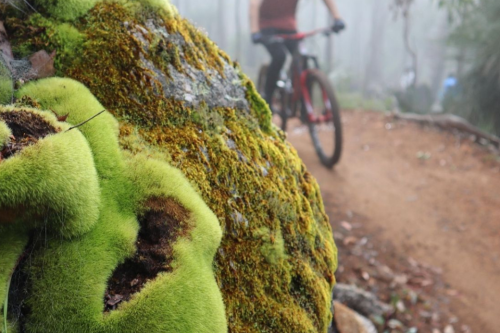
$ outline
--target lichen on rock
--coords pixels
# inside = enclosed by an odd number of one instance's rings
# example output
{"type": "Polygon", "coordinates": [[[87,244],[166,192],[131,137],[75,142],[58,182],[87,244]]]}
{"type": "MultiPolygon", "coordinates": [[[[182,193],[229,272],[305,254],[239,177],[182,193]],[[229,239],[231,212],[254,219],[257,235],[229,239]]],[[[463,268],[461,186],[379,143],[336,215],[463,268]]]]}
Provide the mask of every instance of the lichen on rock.
{"type": "MultiPolygon", "coordinates": [[[[248,78],[207,36],[177,14],[166,1],[123,1],[90,1],[70,15],[56,13],[63,1],[37,1],[38,13],[9,16],[5,22],[15,57],[19,59],[42,49],[59,51],[55,63],[57,74],[77,81],[86,86],[91,93],[74,81],[66,79],[46,79],[24,85],[15,95],[22,101],[29,101],[38,109],[69,115],[68,122],[75,125],[105,108],[108,112],[76,130],[73,135],[83,134],[90,151],[99,186],[99,216],[94,226],[76,239],[56,240],[46,249],[36,249],[34,265],[28,271],[30,284],[27,303],[30,311],[23,320],[27,332],[87,331],[92,332],[136,332],[138,326],[145,332],[325,332],[331,319],[331,291],[335,282],[336,250],[318,186],[282,133],[272,125],[270,111],[248,78]],[[190,212],[188,220],[177,222],[187,230],[176,238],[173,253],[179,258],[168,264],[133,297],[120,303],[102,318],[108,280],[119,265],[134,258],[141,214],[146,214],[151,198],[173,198],[190,212]],[[49,300],[58,306],[48,306],[49,300]]],[[[2,284],[22,252],[30,234],[19,232],[14,226],[20,223],[16,220],[3,235],[13,244],[9,249],[0,248],[7,261],[0,260],[2,284]]],[[[53,134],[54,139],[73,132],[53,134]]],[[[40,228],[33,227],[31,234],[39,232],[40,228]]],[[[0,288],[0,300],[6,295],[0,288]]]]}

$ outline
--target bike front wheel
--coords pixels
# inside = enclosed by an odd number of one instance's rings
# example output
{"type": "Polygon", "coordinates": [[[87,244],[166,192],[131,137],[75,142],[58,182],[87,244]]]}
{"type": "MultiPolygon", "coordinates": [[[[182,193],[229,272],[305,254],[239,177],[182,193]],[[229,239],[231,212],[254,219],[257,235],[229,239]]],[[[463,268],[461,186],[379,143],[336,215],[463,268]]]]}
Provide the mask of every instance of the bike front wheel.
{"type": "Polygon", "coordinates": [[[306,119],[311,137],[313,143],[317,154],[322,164],[326,167],[330,169],[339,162],[342,151],[342,130],[340,116],[340,109],[333,89],[327,77],[321,72],[315,69],[310,69],[305,73],[306,77],[305,84],[302,88],[303,102],[303,115],[306,119]]]}

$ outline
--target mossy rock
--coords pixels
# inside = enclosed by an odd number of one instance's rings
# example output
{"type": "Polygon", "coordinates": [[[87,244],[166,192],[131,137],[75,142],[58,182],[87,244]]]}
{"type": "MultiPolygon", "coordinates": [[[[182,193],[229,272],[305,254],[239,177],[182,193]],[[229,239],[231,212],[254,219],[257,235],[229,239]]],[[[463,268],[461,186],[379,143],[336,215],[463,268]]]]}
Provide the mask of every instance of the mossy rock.
{"type": "MultiPolygon", "coordinates": [[[[14,331],[40,332],[325,332],[331,320],[331,291],[335,282],[336,250],[318,186],[280,130],[271,125],[270,111],[248,78],[208,37],[178,15],[165,0],[133,1],[80,1],[78,8],[67,7],[67,1],[34,1],[37,12],[25,8],[25,14],[1,6],[15,57],[24,58],[41,49],[58,50],[55,65],[59,77],[17,84],[16,105],[1,107],[0,112],[31,112],[48,121],[57,131],[42,138],[0,163],[0,213],[10,217],[0,221],[0,300],[7,295],[6,283],[14,268],[8,317],[14,331]],[[31,173],[30,153],[45,162],[35,176],[54,187],[29,193],[38,184],[19,182],[14,178],[2,178],[8,167],[31,173]],[[103,110],[108,111],[76,129],[67,130],[103,110]],[[69,115],[65,122],[52,114],[69,115]],[[160,268],[151,257],[162,257],[160,268]],[[135,277],[139,267],[148,269],[135,277]]],[[[0,121],[0,143],[8,144],[10,135],[0,121]]]]}

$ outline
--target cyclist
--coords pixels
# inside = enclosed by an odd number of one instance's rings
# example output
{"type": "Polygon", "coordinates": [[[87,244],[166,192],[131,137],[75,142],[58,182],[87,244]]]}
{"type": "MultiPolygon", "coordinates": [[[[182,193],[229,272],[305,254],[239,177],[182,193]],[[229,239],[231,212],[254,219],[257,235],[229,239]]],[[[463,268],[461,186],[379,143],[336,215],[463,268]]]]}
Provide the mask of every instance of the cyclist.
{"type": "MultiPolygon", "coordinates": [[[[280,34],[293,34],[297,33],[297,26],[295,14],[299,0],[250,0],[250,14],[252,38],[254,44],[263,44],[270,54],[272,59],[268,70],[264,93],[264,98],[270,106],[272,97],[282,68],[286,60],[287,52],[293,53],[299,42],[292,40],[286,40],[282,43],[269,43],[273,35],[280,34]]],[[[341,18],[338,9],[334,0],[323,0],[330,13],[335,20],[331,30],[337,33],[346,28],[345,24],[341,18]]]]}

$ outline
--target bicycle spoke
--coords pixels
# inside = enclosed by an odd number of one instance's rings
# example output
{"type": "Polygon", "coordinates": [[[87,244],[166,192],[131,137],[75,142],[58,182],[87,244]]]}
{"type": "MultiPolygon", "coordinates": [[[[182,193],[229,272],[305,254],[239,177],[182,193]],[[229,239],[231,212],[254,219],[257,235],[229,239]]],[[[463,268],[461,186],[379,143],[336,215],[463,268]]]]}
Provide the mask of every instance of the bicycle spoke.
{"type": "Polygon", "coordinates": [[[332,167],[338,160],[340,156],[341,146],[341,139],[340,120],[338,112],[338,106],[335,99],[333,91],[325,76],[317,70],[309,70],[307,81],[307,94],[304,104],[309,101],[310,105],[305,109],[308,109],[308,121],[311,138],[321,162],[328,167],[332,167]]]}

